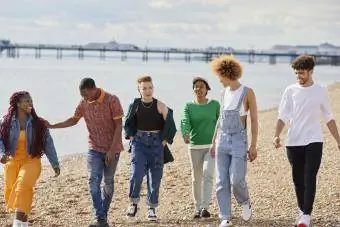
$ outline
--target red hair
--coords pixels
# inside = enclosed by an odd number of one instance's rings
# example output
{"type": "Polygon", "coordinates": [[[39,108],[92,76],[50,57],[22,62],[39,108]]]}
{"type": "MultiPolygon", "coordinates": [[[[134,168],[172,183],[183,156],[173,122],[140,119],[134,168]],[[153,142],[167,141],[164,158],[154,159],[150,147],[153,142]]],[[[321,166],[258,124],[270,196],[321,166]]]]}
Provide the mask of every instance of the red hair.
{"type": "MultiPolygon", "coordinates": [[[[0,137],[2,138],[5,148],[6,155],[10,155],[9,150],[9,137],[12,119],[16,115],[17,111],[17,103],[19,103],[21,98],[25,96],[30,95],[28,91],[20,91],[14,93],[10,98],[9,102],[10,106],[7,113],[3,119],[2,125],[0,128],[0,137]]],[[[32,128],[33,135],[32,136],[32,143],[30,148],[27,148],[31,151],[30,154],[33,157],[41,157],[43,154],[44,145],[45,141],[45,136],[47,129],[44,124],[37,115],[33,107],[31,113],[32,119],[33,117],[32,123],[33,127],[32,128]]]]}

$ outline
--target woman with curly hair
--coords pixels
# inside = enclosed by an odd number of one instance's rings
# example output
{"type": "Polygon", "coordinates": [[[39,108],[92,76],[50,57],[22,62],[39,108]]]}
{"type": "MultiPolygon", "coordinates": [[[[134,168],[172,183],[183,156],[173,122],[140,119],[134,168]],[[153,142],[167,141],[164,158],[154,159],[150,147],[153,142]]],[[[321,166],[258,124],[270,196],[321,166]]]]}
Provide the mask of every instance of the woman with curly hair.
{"type": "Polygon", "coordinates": [[[10,106],[7,113],[0,123],[0,160],[4,167],[4,197],[7,209],[10,211],[15,211],[15,217],[13,223],[13,227],[28,226],[27,217],[31,210],[33,195],[33,189],[41,173],[41,156],[45,153],[54,170],[56,177],[60,174],[59,162],[52,138],[49,132],[34,110],[31,97],[29,93],[25,91],[20,91],[13,94],[10,98],[10,106]]]}
{"type": "Polygon", "coordinates": [[[239,80],[242,75],[242,67],[238,61],[233,57],[229,56],[222,56],[212,61],[212,67],[214,74],[216,74],[224,88],[222,92],[220,115],[216,126],[211,153],[215,152],[216,168],[216,194],[219,207],[221,222],[220,227],[232,226],[231,219],[231,188],[237,201],[243,207],[242,218],[246,221],[250,220],[252,213],[247,183],[246,184],[247,161],[247,152],[248,157],[251,162],[255,160],[257,156],[257,152],[256,148],[257,144],[258,130],[257,107],[255,94],[252,89],[241,84],[239,80]],[[247,116],[248,112],[250,113],[251,127],[251,141],[248,149],[247,128],[247,116]]]}

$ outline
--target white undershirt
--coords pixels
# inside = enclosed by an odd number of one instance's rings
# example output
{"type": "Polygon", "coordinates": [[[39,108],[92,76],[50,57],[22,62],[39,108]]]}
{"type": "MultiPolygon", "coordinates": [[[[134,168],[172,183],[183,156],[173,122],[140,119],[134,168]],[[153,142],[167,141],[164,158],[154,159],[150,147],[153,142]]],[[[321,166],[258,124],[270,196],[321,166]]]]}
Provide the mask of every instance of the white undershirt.
{"type": "MultiPolygon", "coordinates": [[[[244,87],[242,84],[238,89],[234,90],[231,90],[230,87],[225,88],[224,95],[224,102],[223,109],[226,110],[232,110],[236,109],[238,103],[243,91],[244,87]]],[[[246,116],[247,114],[244,107],[244,103],[243,101],[240,110],[240,116],[246,116]]]]}
{"type": "Polygon", "coordinates": [[[279,118],[286,123],[290,122],[290,125],[286,142],[286,146],[304,146],[314,142],[323,142],[323,134],[321,124],[321,116],[322,114],[324,119],[327,123],[334,118],[332,114],[328,96],[327,88],[324,87],[318,84],[314,84],[309,87],[303,87],[298,84],[294,84],[287,87],[282,97],[279,109],[279,118]]]}

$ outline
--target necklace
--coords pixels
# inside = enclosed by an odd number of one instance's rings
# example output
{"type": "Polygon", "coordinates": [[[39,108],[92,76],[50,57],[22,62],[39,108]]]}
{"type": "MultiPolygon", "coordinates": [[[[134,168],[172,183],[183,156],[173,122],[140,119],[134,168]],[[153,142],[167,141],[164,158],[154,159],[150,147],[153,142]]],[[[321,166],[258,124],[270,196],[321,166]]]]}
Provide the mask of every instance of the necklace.
{"type": "Polygon", "coordinates": [[[154,99],[153,101],[152,99],[151,103],[147,103],[149,104],[147,105],[146,106],[142,100],[141,102],[144,108],[151,108],[153,104],[154,99]]]}

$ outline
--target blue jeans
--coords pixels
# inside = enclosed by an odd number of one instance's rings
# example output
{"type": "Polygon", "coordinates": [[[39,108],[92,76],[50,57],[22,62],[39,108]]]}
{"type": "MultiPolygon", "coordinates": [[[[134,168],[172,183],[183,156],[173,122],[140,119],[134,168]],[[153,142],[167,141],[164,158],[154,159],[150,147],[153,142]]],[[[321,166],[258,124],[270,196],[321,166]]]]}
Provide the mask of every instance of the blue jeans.
{"type": "Polygon", "coordinates": [[[149,206],[154,208],[158,206],[159,190],[163,173],[164,157],[164,148],[161,142],[161,137],[159,133],[137,132],[137,133],[132,142],[131,153],[131,173],[130,182],[129,197],[131,202],[137,204],[140,199],[140,195],[141,187],[143,180],[144,176],[147,175],[147,190],[148,192],[147,203],[149,206]]]}
{"type": "Polygon", "coordinates": [[[114,176],[119,158],[120,154],[117,153],[111,164],[108,168],[105,164],[105,160],[106,154],[101,152],[98,152],[93,150],[89,150],[87,158],[87,164],[89,179],[89,187],[94,209],[95,211],[96,218],[107,220],[107,214],[113,197],[114,191],[114,176]],[[104,175],[104,184],[101,190],[101,183],[104,175]]]}

